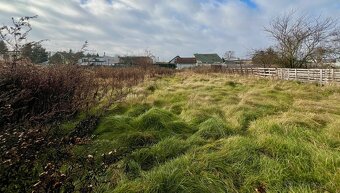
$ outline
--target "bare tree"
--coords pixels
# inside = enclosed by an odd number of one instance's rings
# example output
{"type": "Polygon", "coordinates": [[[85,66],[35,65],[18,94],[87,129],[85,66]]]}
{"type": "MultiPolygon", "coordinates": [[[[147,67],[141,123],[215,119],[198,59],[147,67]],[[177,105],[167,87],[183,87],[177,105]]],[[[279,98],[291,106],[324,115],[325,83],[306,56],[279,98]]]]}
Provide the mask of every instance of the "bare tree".
{"type": "Polygon", "coordinates": [[[13,68],[16,65],[17,61],[21,59],[19,54],[22,49],[23,48],[27,45],[33,46],[37,45],[46,40],[43,40],[35,42],[36,41],[27,42],[27,37],[29,33],[32,29],[30,22],[31,19],[34,19],[38,17],[37,15],[33,16],[29,16],[21,17],[17,20],[12,17],[12,26],[7,26],[7,25],[0,27],[0,40],[1,40],[7,43],[10,47],[14,54],[12,56],[12,64],[13,68]]]}
{"type": "Polygon", "coordinates": [[[224,59],[228,61],[233,60],[231,59],[235,59],[235,52],[233,51],[226,51],[224,55],[224,59]]]}
{"type": "Polygon", "coordinates": [[[307,15],[299,16],[294,12],[290,12],[289,14],[275,18],[265,30],[267,32],[277,41],[277,48],[280,58],[280,62],[284,67],[297,68],[308,67],[308,62],[316,62],[318,57],[320,57],[320,53],[322,53],[323,57],[334,53],[337,49],[334,45],[334,41],[339,30],[337,21],[331,18],[313,17],[307,15]]]}
{"type": "Polygon", "coordinates": [[[332,41],[334,49],[334,53],[335,57],[339,58],[340,56],[340,30],[338,30],[335,34],[333,39],[332,41]]]}
{"type": "Polygon", "coordinates": [[[11,48],[15,51],[19,51],[23,45],[22,42],[26,39],[28,34],[32,29],[31,25],[29,22],[30,19],[37,18],[37,14],[36,16],[28,17],[21,17],[17,22],[12,16],[12,22],[13,26],[2,26],[0,29],[0,36],[3,41],[7,42],[7,44],[11,46],[11,48]]]}
{"type": "Polygon", "coordinates": [[[151,50],[145,49],[144,53],[145,51],[145,56],[148,57],[150,57],[153,61],[154,63],[156,61],[156,57],[152,52],[151,50]]]}

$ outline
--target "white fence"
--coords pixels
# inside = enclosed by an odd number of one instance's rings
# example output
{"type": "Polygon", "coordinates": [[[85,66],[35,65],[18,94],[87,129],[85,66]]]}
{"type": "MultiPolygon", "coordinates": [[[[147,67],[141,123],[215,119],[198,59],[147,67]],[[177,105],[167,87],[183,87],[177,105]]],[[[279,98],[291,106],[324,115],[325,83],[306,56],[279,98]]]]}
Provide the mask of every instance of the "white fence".
{"type": "Polygon", "coordinates": [[[281,79],[286,80],[293,80],[305,82],[316,82],[321,84],[334,83],[340,83],[340,69],[302,69],[280,68],[230,68],[228,69],[223,69],[223,71],[226,71],[230,73],[245,74],[245,75],[250,74],[261,77],[269,77],[281,79]]]}

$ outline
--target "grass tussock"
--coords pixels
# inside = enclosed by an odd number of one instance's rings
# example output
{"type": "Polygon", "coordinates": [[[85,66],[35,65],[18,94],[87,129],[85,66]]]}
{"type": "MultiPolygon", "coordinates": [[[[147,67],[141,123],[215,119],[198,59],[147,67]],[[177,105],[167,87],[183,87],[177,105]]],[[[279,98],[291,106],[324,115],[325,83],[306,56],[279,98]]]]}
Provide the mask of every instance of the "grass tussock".
{"type": "Polygon", "coordinates": [[[196,133],[196,134],[205,139],[214,139],[214,140],[229,136],[230,135],[234,132],[233,131],[227,127],[223,121],[219,119],[215,118],[212,118],[208,119],[199,125],[199,129],[196,133]]]}
{"type": "MultiPolygon", "coordinates": [[[[310,84],[299,84],[292,82],[247,78],[236,76],[227,76],[220,74],[195,74],[188,72],[183,72],[175,77],[163,79],[148,85],[157,85],[157,89],[142,95],[136,95],[138,101],[131,98],[126,102],[133,105],[123,114],[135,120],[131,122],[135,129],[144,132],[153,132],[161,136],[156,143],[135,149],[121,161],[134,172],[120,172],[125,177],[114,185],[104,189],[109,192],[251,192],[261,191],[266,192],[340,192],[339,179],[339,149],[340,137],[337,127],[339,120],[338,110],[340,103],[335,101],[332,105],[327,104],[329,100],[335,100],[340,93],[340,89],[336,87],[321,87],[310,84]],[[317,96],[310,96],[313,92],[317,96]]],[[[141,85],[135,92],[140,92],[145,85],[141,85]]]]}
{"type": "Polygon", "coordinates": [[[155,145],[148,148],[144,148],[134,152],[130,155],[132,156],[127,159],[134,161],[140,165],[141,169],[145,170],[149,170],[153,167],[157,165],[159,165],[182,154],[189,148],[189,144],[184,140],[180,139],[176,137],[172,137],[163,140],[155,145]]]}

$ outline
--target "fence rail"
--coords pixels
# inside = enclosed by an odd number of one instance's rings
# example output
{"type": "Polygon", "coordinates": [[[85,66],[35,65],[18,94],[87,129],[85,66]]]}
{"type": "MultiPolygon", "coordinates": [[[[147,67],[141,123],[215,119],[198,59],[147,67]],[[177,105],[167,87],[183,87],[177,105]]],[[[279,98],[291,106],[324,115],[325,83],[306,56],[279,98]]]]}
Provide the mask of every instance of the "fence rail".
{"type": "Polygon", "coordinates": [[[247,75],[251,74],[260,77],[269,77],[281,79],[286,80],[295,80],[305,82],[314,82],[322,84],[333,83],[340,83],[340,69],[301,69],[281,68],[227,68],[226,71],[230,73],[240,74],[247,75]]]}

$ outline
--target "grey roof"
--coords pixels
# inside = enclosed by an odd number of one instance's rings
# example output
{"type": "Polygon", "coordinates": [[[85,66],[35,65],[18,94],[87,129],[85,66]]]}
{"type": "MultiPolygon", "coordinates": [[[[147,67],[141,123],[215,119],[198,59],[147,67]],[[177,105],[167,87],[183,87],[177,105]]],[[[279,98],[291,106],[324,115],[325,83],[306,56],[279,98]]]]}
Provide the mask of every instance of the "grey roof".
{"type": "Polygon", "coordinates": [[[203,63],[211,64],[216,63],[221,63],[224,61],[216,54],[194,54],[195,57],[197,61],[199,61],[203,63]]]}

